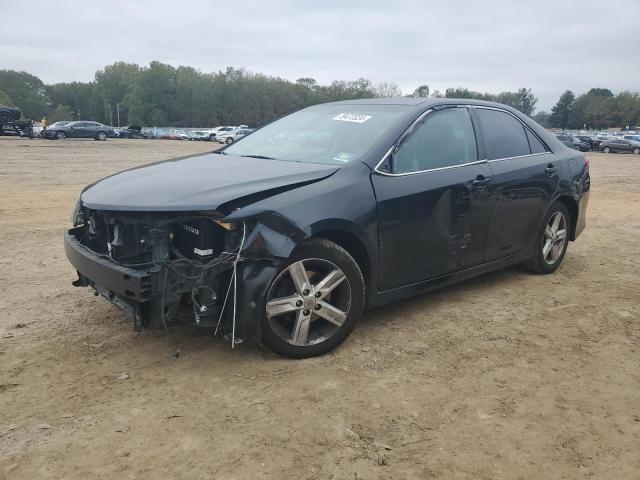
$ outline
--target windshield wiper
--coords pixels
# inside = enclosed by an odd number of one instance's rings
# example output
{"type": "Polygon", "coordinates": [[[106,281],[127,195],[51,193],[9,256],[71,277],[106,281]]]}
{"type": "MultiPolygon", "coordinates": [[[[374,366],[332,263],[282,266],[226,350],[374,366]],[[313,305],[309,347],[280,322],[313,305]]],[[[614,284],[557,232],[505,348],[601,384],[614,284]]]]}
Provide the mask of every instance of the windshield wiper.
{"type": "Polygon", "coordinates": [[[241,157],[248,157],[252,158],[263,159],[274,160],[275,158],[267,156],[261,155],[241,155],[241,157]]]}

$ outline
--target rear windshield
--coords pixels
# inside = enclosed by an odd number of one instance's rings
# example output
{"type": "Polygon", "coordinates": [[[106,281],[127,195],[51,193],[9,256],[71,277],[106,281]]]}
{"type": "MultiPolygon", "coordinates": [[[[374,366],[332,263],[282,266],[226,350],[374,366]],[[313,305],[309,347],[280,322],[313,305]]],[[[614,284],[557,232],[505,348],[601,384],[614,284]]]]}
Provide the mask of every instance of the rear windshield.
{"type": "Polygon", "coordinates": [[[311,163],[346,164],[361,158],[380,138],[408,113],[406,107],[395,105],[343,105],[320,105],[302,110],[275,121],[256,131],[226,149],[224,153],[242,156],[255,156],[311,163]]]}

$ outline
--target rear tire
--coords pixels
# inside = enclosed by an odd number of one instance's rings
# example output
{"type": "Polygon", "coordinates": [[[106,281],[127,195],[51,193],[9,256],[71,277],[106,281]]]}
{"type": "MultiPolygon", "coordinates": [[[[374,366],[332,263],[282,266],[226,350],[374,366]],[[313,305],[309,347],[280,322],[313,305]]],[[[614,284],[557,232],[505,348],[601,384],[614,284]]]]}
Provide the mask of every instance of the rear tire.
{"type": "Polygon", "coordinates": [[[633,154],[638,155],[640,155],[640,148],[637,148],[637,147],[633,149],[633,154]]]}
{"type": "Polygon", "coordinates": [[[537,273],[548,274],[556,270],[563,261],[566,251],[571,233],[571,216],[566,206],[560,202],[555,202],[548,211],[541,228],[537,234],[533,257],[522,266],[526,269],[537,273]]]}
{"type": "Polygon", "coordinates": [[[275,276],[268,290],[261,321],[262,344],[274,353],[291,358],[306,358],[324,354],[341,344],[355,327],[364,310],[365,288],[364,280],[359,266],[350,254],[340,246],[326,239],[316,238],[299,245],[275,276]]]}

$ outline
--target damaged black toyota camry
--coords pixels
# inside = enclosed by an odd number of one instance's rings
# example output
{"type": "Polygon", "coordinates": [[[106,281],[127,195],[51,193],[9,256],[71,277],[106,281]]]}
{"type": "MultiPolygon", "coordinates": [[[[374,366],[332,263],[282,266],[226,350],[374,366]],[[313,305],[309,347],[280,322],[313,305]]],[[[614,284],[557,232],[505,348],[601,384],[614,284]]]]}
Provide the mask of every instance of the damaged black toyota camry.
{"type": "Polygon", "coordinates": [[[65,234],[65,252],[79,274],[74,286],[88,286],[128,313],[136,328],[169,326],[185,318],[228,338],[233,345],[244,340],[260,342],[278,354],[299,358],[323,354],[340,344],[353,329],[364,310],[511,265],[521,264],[538,273],[552,273],[563,260],[567,245],[583,231],[590,183],[588,162],[583,154],[568,148],[525,115],[505,105],[471,100],[435,99],[376,99],[331,103],[306,108],[275,121],[217,152],[159,162],[112,175],[83,189],[72,216],[74,227],[65,234]]]}

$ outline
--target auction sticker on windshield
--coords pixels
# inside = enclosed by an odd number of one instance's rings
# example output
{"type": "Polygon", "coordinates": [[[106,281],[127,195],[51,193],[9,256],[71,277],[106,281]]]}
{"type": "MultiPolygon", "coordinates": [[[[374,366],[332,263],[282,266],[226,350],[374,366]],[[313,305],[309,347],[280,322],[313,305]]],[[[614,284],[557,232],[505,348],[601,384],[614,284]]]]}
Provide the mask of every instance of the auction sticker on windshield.
{"type": "Polygon", "coordinates": [[[371,116],[362,114],[346,113],[340,113],[333,118],[333,120],[350,122],[359,123],[363,123],[372,118],[371,116]]]}
{"type": "Polygon", "coordinates": [[[340,152],[340,153],[333,157],[334,160],[342,162],[347,163],[352,159],[354,155],[349,153],[344,152],[340,152]]]}

